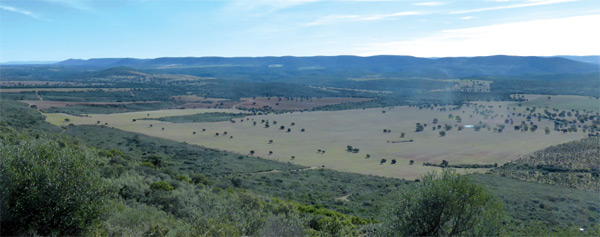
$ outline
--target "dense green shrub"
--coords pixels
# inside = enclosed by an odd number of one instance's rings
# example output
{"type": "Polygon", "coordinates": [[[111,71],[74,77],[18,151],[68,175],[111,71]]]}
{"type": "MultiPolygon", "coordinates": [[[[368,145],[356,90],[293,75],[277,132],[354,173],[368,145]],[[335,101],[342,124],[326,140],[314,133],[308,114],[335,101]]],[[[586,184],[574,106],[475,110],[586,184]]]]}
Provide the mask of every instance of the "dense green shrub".
{"type": "Polygon", "coordinates": [[[107,183],[101,179],[97,167],[97,158],[96,154],[63,141],[58,142],[44,139],[31,140],[25,139],[12,143],[2,139],[0,143],[0,202],[2,235],[82,235],[96,224],[104,211],[104,205],[110,192],[107,183]]]}
{"type": "Polygon", "coordinates": [[[401,193],[399,199],[384,220],[384,226],[380,233],[386,236],[390,235],[413,236],[464,235],[489,236],[500,234],[504,215],[500,204],[487,192],[482,188],[471,182],[467,178],[456,173],[452,170],[446,169],[441,174],[430,173],[422,177],[420,182],[412,189],[408,189],[401,193]]]}
{"type": "Polygon", "coordinates": [[[151,190],[160,191],[170,191],[174,190],[174,187],[169,183],[165,181],[158,181],[150,184],[150,188],[151,190]]]}

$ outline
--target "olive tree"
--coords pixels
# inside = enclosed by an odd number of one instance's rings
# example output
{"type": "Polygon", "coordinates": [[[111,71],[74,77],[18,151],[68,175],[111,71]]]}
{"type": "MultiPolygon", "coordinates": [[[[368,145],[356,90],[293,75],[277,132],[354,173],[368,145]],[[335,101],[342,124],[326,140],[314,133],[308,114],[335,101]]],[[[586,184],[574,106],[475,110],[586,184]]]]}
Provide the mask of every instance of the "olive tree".
{"type": "Polygon", "coordinates": [[[385,217],[382,228],[379,233],[384,236],[433,236],[462,235],[485,236],[495,236],[501,234],[504,215],[501,205],[483,188],[473,183],[467,178],[458,174],[454,170],[447,169],[440,173],[430,173],[421,177],[421,182],[417,183],[401,192],[398,199],[385,217]]]}
{"type": "Polygon", "coordinates": [[[64,141],[58,142],[44,139],[22,140],[15,143],[0,139],[0,185],[1,235],[70,235],[75,236],[84,235],[98,223],[105,210],[105,204],[110,194],[110,188],[102,179],[98,170],[98,157],[96,153],[64,141]]]}

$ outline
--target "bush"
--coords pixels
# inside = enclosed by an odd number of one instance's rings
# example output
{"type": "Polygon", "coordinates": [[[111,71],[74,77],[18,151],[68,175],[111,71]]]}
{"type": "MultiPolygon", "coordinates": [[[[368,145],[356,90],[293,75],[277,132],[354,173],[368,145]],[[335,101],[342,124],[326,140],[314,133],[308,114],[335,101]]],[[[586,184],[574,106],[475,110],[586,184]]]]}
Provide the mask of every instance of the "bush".
{"type": "Polygon", "coordinates": [[[205,175],[201,174],[196,174],[192,175],[192,179],[191,177],[193,183],[196,184],[211,185],[212,183],[205,175]]]}
{"type": "Polygon", "coordinates": [[[501,205],[487,192],[482,188],[472,183],[465,177],[457,174],[451,170],[444,170],[441,174],[430,173],[422,177],[421,182],[417,184],[414,189],[408,189],[401,193],[398,201],[385,218],[383,228],[380,232],[384,235],[421,236],[460,235],[491,236],[499,235],[501,231],[501,224],[504,217],[501,205]]]}
{"type": "Polygon", "coordinates": [[[35,140],[22,140],[15,144],[10,144],[4,140],[0,140],[0,210],[2,210],[1,223],[1,235],[83,235],[97,224],[100,216],[105,212],[104,204],[110,193],[108,186],[100,177],[97,167],[98,156],[86,149],[82,149],[66,142],[59,142],[41,139],[35,140]]]}
{"type": "Polygon", "coordinates": [[[183,182],[187,183],[191,183],[192,181],[188,176],[182,175],[178,175],[176,179],[183,182]]]}
{"type": "Polygon", "coordinates": [[[174,190],[174,187],[169,183],[165,181],[158,181],[150,184],[150,188],[151,190],[160,191],[170,191],[174,190]]]}

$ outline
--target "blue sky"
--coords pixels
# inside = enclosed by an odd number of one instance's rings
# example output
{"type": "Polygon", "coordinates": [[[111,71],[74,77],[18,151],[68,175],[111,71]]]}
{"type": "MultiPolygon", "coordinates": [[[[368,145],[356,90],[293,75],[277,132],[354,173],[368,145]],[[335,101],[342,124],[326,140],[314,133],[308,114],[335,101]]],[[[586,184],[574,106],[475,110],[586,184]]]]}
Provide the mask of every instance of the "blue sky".
{"type": "Polygon", "coordinates": [[[585,55],[600,54],[600,0],[488,0],[466,1],[367,0],[117,0],[79,1],[69,0],[0,0],[0,61],[62,60],[70,58],[129,57],[142,58],[196,56],[275,56],[289,55],[300,56],[325,55],[409,55],[425,57],[507,55],[585,55]]]}

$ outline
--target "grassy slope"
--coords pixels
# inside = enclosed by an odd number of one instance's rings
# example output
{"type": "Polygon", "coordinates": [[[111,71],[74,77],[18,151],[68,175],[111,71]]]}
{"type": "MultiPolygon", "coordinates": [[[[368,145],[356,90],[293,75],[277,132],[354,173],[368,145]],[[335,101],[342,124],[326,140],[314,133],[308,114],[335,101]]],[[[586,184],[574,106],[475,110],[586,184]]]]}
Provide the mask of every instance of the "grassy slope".
{"type": "Polygon", "coordinates": [[[560,186],[515,180],[511,178],[491,175],[480,174],[471,176],[472,180],[486,187],[496,197],[504,202],[504,207],[512,221],[524,223],[539,221],[548,229],[556,228],[560,226],[565,227],[569,226],[582,227],[588,227],[592,225],[597,224],[600,219],[600,199],[597,193],[560,186]]]}

